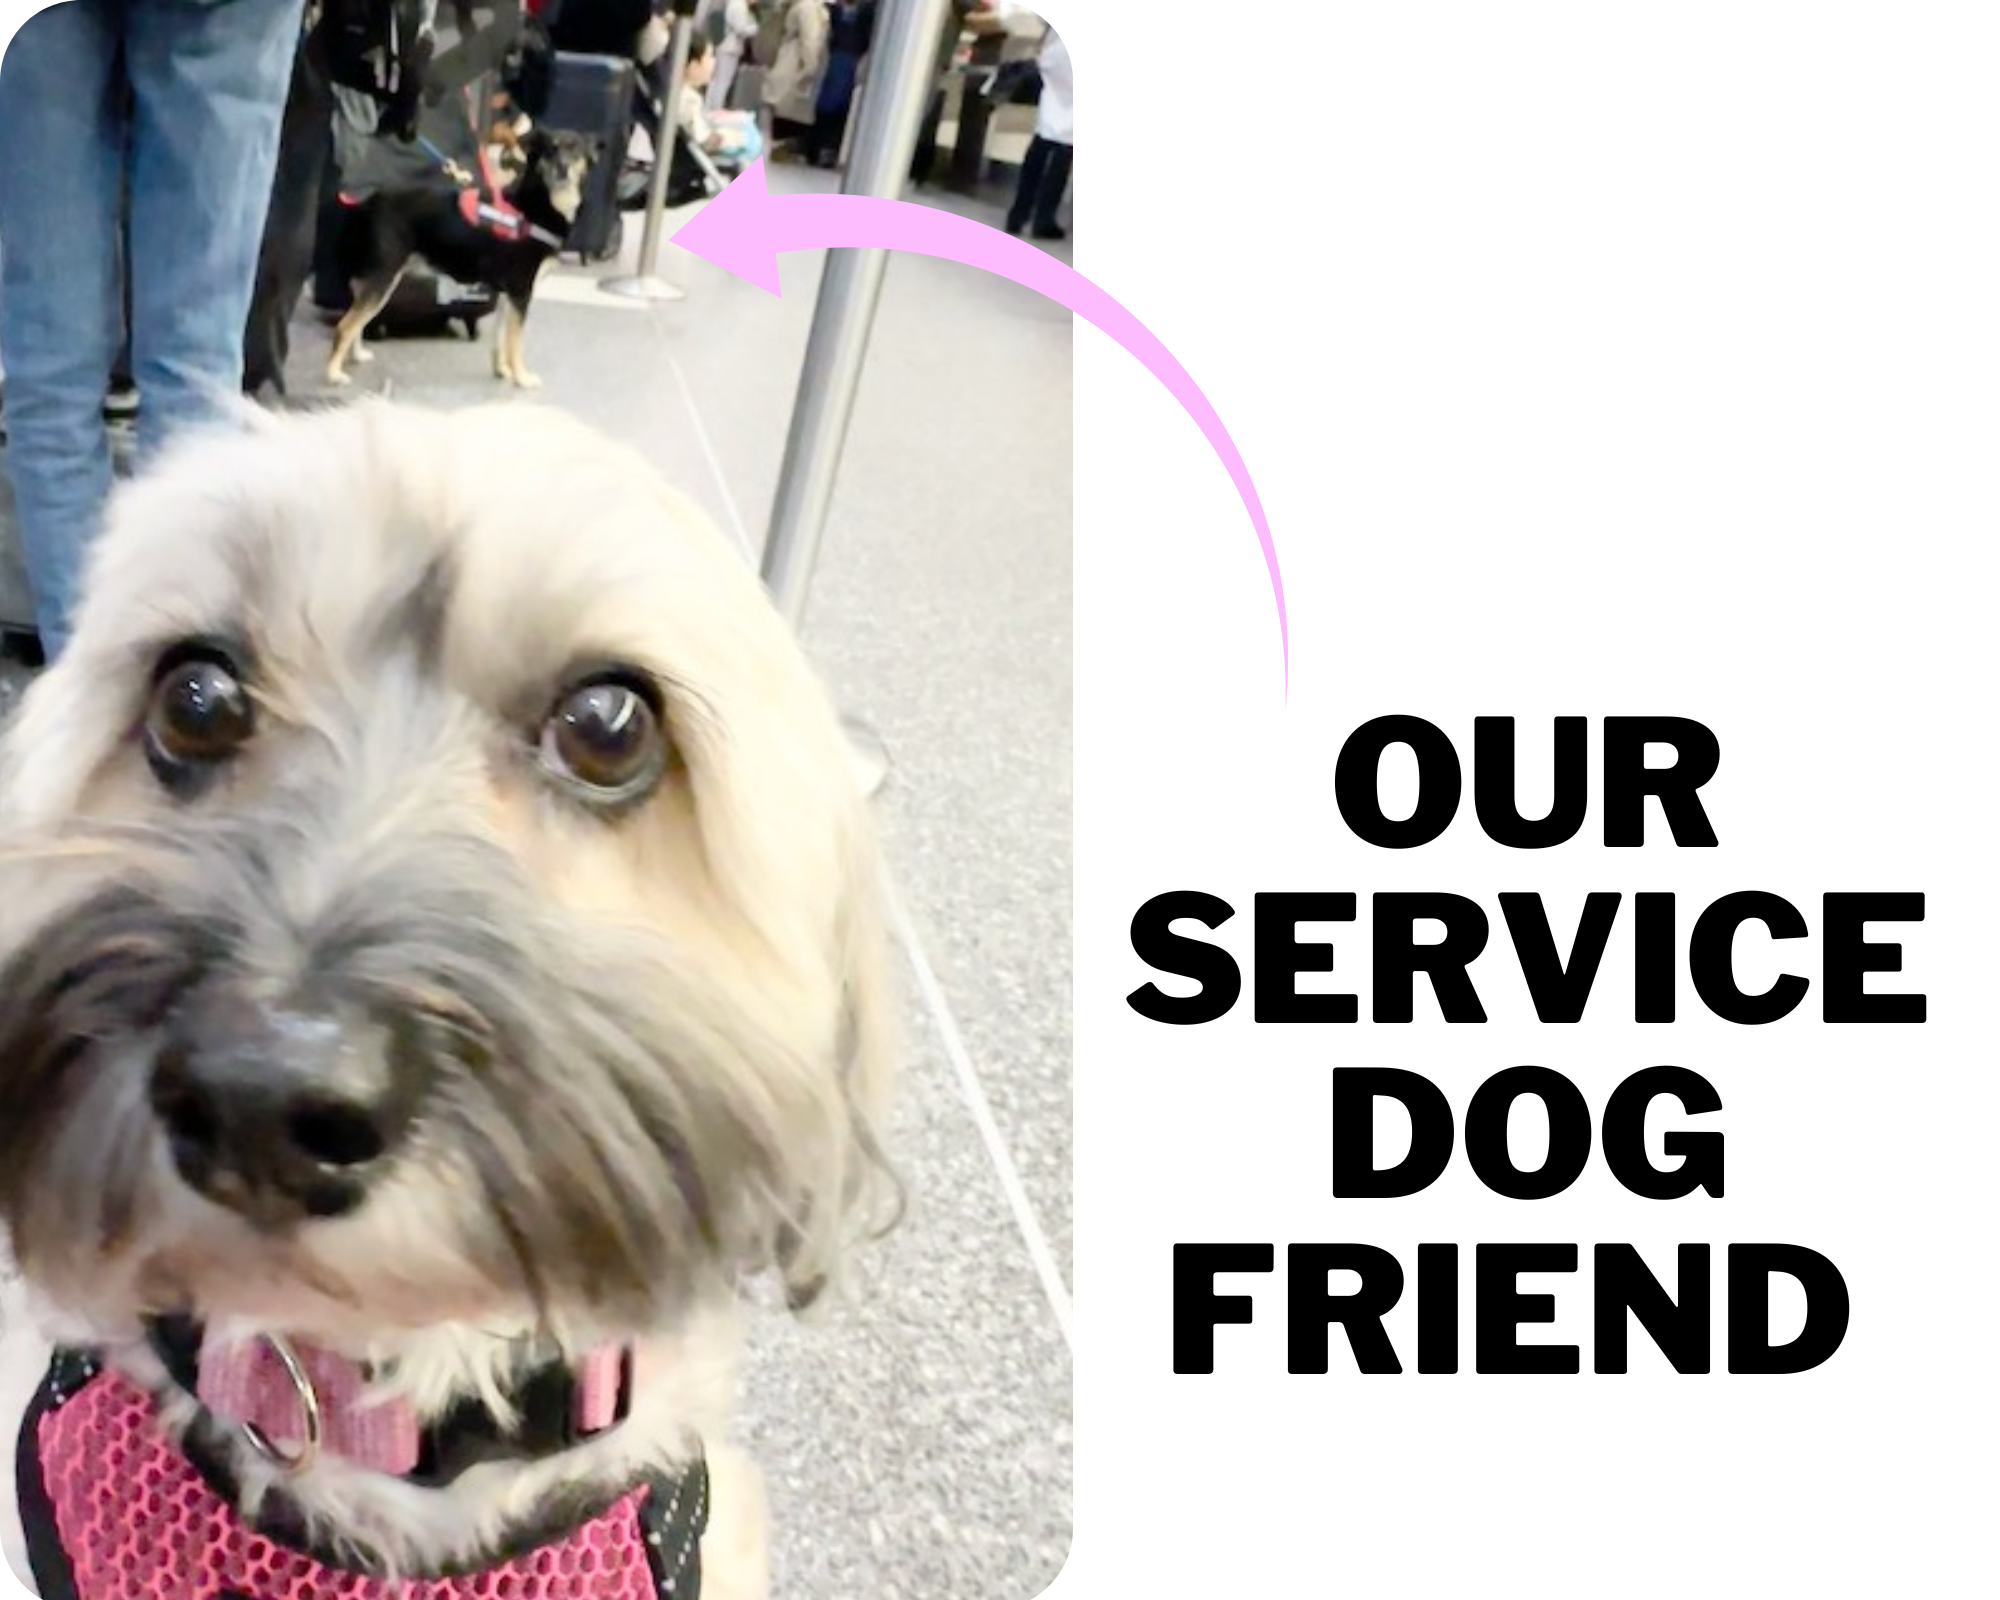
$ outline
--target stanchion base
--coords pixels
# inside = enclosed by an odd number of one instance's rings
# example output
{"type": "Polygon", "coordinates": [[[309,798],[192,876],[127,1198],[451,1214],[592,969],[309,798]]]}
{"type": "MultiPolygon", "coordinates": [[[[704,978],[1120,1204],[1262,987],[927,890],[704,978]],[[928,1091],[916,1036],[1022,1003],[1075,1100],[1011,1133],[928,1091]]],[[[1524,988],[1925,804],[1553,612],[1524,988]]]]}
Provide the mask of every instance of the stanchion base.
{"type": "Polygon", "coordinates": [[[605,292],[628,298],[656,302],[671,302],[686,299],[685,291],[657,275],[624,276],[600,280],[599,288],[605,292]]]}
{"type": "Polygon", "coordinates": [[[843,728],[848,738],[855,771],[864,794],[873,797],[884,786],[892,768],[892,763],[885,743],[871,724],[851,714],[843,714],[841,719],[843,728]]]}

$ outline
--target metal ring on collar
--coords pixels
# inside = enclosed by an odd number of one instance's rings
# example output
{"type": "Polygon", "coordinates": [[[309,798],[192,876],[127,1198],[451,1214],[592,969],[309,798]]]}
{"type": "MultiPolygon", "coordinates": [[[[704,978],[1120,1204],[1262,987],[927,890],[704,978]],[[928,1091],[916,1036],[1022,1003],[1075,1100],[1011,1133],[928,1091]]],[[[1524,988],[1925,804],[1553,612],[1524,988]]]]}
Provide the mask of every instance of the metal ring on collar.
{"type": "Polygon", "coordinates": [[[287,1340],[280,1335],[265,1333],[257,1337],[278,1358],[300,1400],[304,1437],[295,1450],[288,1453],[277,1446],[256,1423],[245,1421],[239,1424],[242,1434],[259,1454],[289,1475],[296,1475],[312,1464],[319,1452],[322,1436],[322,1418],[319,1398],[309,1375],[287,1340]]]}

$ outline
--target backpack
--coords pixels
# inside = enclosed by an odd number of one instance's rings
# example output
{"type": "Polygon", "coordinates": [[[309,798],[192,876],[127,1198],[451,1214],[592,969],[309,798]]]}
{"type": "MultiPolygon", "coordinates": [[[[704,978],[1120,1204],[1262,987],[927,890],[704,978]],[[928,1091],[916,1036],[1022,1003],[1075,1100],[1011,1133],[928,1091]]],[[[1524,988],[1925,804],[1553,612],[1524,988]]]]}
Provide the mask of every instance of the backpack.
{"type": "Polygon", "coordinates": [[[407,142],[414,138],[425,80],[435,45],[423,0],[325,0],[318,25],[327,74],[334,84],[366,94],[381,107],[377,128],[407,142]]]}

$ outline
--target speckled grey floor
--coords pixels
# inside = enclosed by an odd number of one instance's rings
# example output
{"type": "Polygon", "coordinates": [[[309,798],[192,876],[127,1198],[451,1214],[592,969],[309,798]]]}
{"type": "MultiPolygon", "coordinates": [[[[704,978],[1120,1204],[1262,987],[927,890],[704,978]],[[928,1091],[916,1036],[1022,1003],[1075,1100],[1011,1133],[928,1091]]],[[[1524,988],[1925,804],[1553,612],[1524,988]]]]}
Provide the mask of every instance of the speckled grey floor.
{"type": "MultiPolygon", "coordinates": [[[[778,1596],[1028,1600],[1051,1582],[1068,1550],[1071,1506],[1070,1357],[1067,1327],[1071,1228],[1071,324],[1067,313],[1016,286],[949,263],[893,258],[806,624],[807,642],[847,706],[877,727],[895,765],[880,802],[910,955],[908,1085],[892,1132],[913,1197],[909,1222],[869,1259],[859,1294],[814,1324],[769,1317],[758,1328],[746,1391],[745,1429],[770,1475],[777,1532],[774,1580],[778,1596]]],[[[609,268],[568,269],[532,315],[526,348],[546,387],[516,403],[562,405],[638,445],[750,547],[761,538],[779,468],[819,272],[817,255],[784,257],[781,300],[683,257],[671,264],[689,292],[681,303],[633,308],[593,288],[609,268]]],[[[458,341],[388,341],[360,384],[424,403],[457,404],[509,394],[490,378],[486,349],[458,341]]],[[[296,394],[314,394],[327,334],[306,314],[295,351],[296,394]]],[[[830,187],[829,179],[780,166],[771,187],[830,187]]],[[[992,208],[955,200],[951,206],[996,222],[992,208]]]]}

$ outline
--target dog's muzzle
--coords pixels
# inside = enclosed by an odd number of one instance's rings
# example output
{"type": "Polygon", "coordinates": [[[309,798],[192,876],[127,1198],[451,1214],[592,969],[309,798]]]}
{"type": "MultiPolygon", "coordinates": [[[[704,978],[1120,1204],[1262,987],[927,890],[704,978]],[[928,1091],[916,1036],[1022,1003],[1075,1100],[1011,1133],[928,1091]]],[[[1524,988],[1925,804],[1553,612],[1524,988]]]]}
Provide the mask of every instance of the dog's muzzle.
{"type": "Polygon", "coordinates": [[[226,981],[211,980],[184,998],[169,1022],[151,1071],[150,1098],[181,1177],[201,1194],[265,1227],[341,1215],[356,1208],[411,1126],[426,1080],[423,1051],[411,1047],[405,1030],[350,1012],[319,1011],[265,1003],[226,981]]]}

